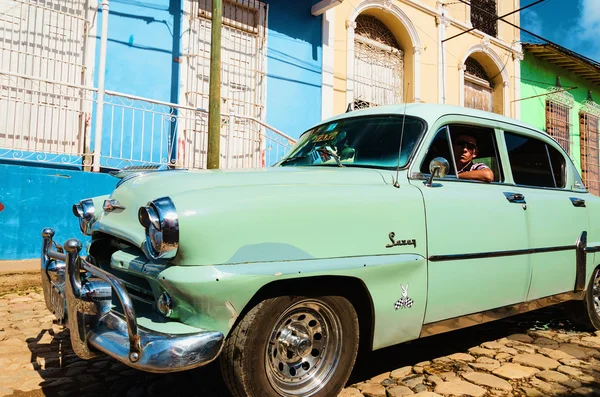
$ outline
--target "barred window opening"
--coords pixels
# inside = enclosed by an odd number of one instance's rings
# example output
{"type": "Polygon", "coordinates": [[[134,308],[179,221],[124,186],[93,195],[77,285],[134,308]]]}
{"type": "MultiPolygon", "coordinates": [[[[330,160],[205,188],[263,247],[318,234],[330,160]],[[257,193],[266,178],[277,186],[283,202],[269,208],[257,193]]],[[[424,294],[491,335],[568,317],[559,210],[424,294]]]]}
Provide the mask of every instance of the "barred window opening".
{"type": "Polygon", "coordinates": [[[374,17],[369,15],[359,15],[356,19],[354,59],[354,78],[355,84],[353,106],[356,109],[388,104],[399,103],[403,101],[404,64],[404,54],[392,32],[387,28],[385,24],[374,17]]]}
{"type": "Polygon", "coordinates": [[[470,4],[471,22],[473,27],[493,37],[497,37],[497,17],[498,19],[497,11],[496,0],[471,0],[470,4]]]}
{"type": "Polygon", "coordinates": [[[546,103],[546,132],[555,139],[564,150],[570,155],[570,127],[569,107],[553,101],[547,100],[546,103]]]}
{"type": "Polygon", "coordinates": [[[480,63],[469,56],[465,62],[464,91],[464,106],[470,108],[488,111],[493,111],[493,86],[487,75],[486,71],[480,63]]]}
{"type": "Polygon", "coordinates": [[[600,185],[599,136],[598,132],[599,128],[599,118],[590,114],[584,113],[580,113],[579,117],[580,121],[581,147],[581,160],[582,178],[587,189],[593,194],[600,195],[600,185]]]}

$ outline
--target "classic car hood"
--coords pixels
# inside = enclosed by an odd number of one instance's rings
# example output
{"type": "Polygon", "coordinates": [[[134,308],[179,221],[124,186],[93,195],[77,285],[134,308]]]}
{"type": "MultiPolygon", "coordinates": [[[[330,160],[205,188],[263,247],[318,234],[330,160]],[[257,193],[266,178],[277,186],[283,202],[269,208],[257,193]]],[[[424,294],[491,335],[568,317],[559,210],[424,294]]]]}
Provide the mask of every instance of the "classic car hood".
{"type": "MultiPolygon", "coordinates": [[[[166,196],[172,199],[179,215],[183,234],[185,217],[195,216],[199,213],[219,212],[216,207],[233,209],[241,202],[254,198],[263,200],[266,206],[270,206],[272,211],[276,211],[278,204],[270,201],[272,196],[277,203],[287,200],[292,191],[309,192],[315,196],[334,190],[338,187],[350,188],[354,189],[358,186],[388,186],[392,183],[391,179],[375,169],[326,167],[282,167],[269,169],[197,171],[174,170],[145,173],[123,182],[115,189],[110,197],[126,209],[117,209],[111,212],[100,211],[98,219],[93,226],[93,230],[110,234],[131,242],[141,247],[145,240],[144,231],[137,218],[138,209],[152,200],[166,196]]],[[[101,203],[96,203],[97,211],[100,210],[101,203]]]]}
{"type": "Polygon", "coordinates": [[[199,171],[176,170],[146,173],[125,182],[114,191],[113,198],[117,198],[123,190],[128,190],[152,199],[158,197],[174,195],[183,192],[200,190],[218,187],[238,186],[289,185],[319,184],[328,185],[354,185],[390,183],[392,181],[385,181],[383,176],[378,170],[359,168],[318,167],[284,167],[260,169],[199,171]]]}

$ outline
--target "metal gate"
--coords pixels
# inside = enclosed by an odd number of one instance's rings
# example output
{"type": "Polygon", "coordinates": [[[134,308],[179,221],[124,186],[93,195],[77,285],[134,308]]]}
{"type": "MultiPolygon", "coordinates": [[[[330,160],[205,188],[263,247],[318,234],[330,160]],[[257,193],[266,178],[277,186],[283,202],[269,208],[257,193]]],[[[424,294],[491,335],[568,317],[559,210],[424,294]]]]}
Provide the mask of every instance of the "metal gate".
{"type": "Polygon", "coordinates": [[[399,103],[403,102],[404,55],[393,35],[382,22],[371,16],[365,15],[359,15],[356,20],[354,51],[354,68],[355,92],[353,105],[355,109],[381,105],[399,103]]]}
{"type": "Polygon", "coordinates": [[[86,46],[88,39],[89,23],[87,17],[89,7],[88,0],[0,0],[0,73],[0,91],[0,158],[5,157],[24,159],[35,157],[37,161],[52,161],[52,157],[62,156],[61,162],[79,162],[83,149],[83,131],[86,122],[83,112],[82,90],[76,87],[84,84],[86,46]]]}
{"type": "MultiPolygon", "coordinates": [[[[266,28],[267,4],[256,0],[224,0],[223,5],[223,20],[221,66],[221,113],[232,113],[264,121],[265,101],[266,28]]],[[[188,49],[184,55],[185,95],[186,106],[208,110],[211,34],[212,0],[192,0],[191,5],[188,49]]],[[[233,118],[223,117],[221,121],[221,168],[246,167],[256,167],[264,165],[264,127],[253,121],[236,118],[233,126],[227,125],[233,118]]],[[[201,113],[194,121],[183,126],[183,130],[179,130],[178,155],[179,164],[191,168],[205,168],[206,158],[208,123],[205,113],[201,113]]]]}

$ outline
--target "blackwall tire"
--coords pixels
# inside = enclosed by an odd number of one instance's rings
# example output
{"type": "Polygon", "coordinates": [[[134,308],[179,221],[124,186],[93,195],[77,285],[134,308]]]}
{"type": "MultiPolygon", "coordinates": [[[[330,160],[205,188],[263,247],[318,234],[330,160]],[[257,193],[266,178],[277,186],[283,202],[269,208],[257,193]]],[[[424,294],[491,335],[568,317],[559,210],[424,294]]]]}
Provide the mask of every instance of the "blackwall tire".
{"type": "Polygon", "coordinates": [[[589,330],[600,330],[600,266],[593,271],[584,296],[584,309],[583,318],[583,325],[589,330]]]}
{"type": "Polygon", "coordinates": [[[359,328],[357,315],[351,303],[343,297],[333,296],[306,297],[302,296],[285,296],[265,300],[253,307],[237,325],[227,339],[221,355],[221,368],[225,382],[234,397],[328,397],[337,395],[348,380],[358,352],[359,328]]]}

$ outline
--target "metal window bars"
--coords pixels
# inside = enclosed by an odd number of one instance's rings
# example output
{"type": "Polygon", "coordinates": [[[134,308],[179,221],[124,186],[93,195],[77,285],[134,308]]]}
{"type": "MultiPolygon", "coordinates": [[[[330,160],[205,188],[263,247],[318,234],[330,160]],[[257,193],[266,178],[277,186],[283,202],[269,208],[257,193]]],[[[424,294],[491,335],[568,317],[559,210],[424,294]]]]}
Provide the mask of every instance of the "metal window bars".
{"type": "Polygon", "coordinates": [[[471,22],[474,28],[479,30],[493,37],[497,37],[498,29],[498,25],[497,16],[498,18],[496,0],[470,0],[470,6],[471,22]]]}
{"type": "Polygon", "coordinates": [[[564,150],[570,155],[571,137],[570,108],[566,104],[550,99],[546,99],[546,132],[555,139],[564,150]]]}
{"type": "Polygon", "coordinates": [[[374,17],[366,15],[359,15],[356,20],[354,47],[354,95],[353,108],[357,109],[381,105],[399,103],[403,102],[404,66],[404,54],[393,35],[385,25],[374,17]]]}
{"type": "Polygon", "coordinates": [[[580,124],[581,166],[582,174],[582,178],[585,185],[590,192],[596,195],[600,195],[600,163],[599,158],[600,154],[599,147],[599,116],[584,112],[580,112],[579,116],[580,124]]]}

